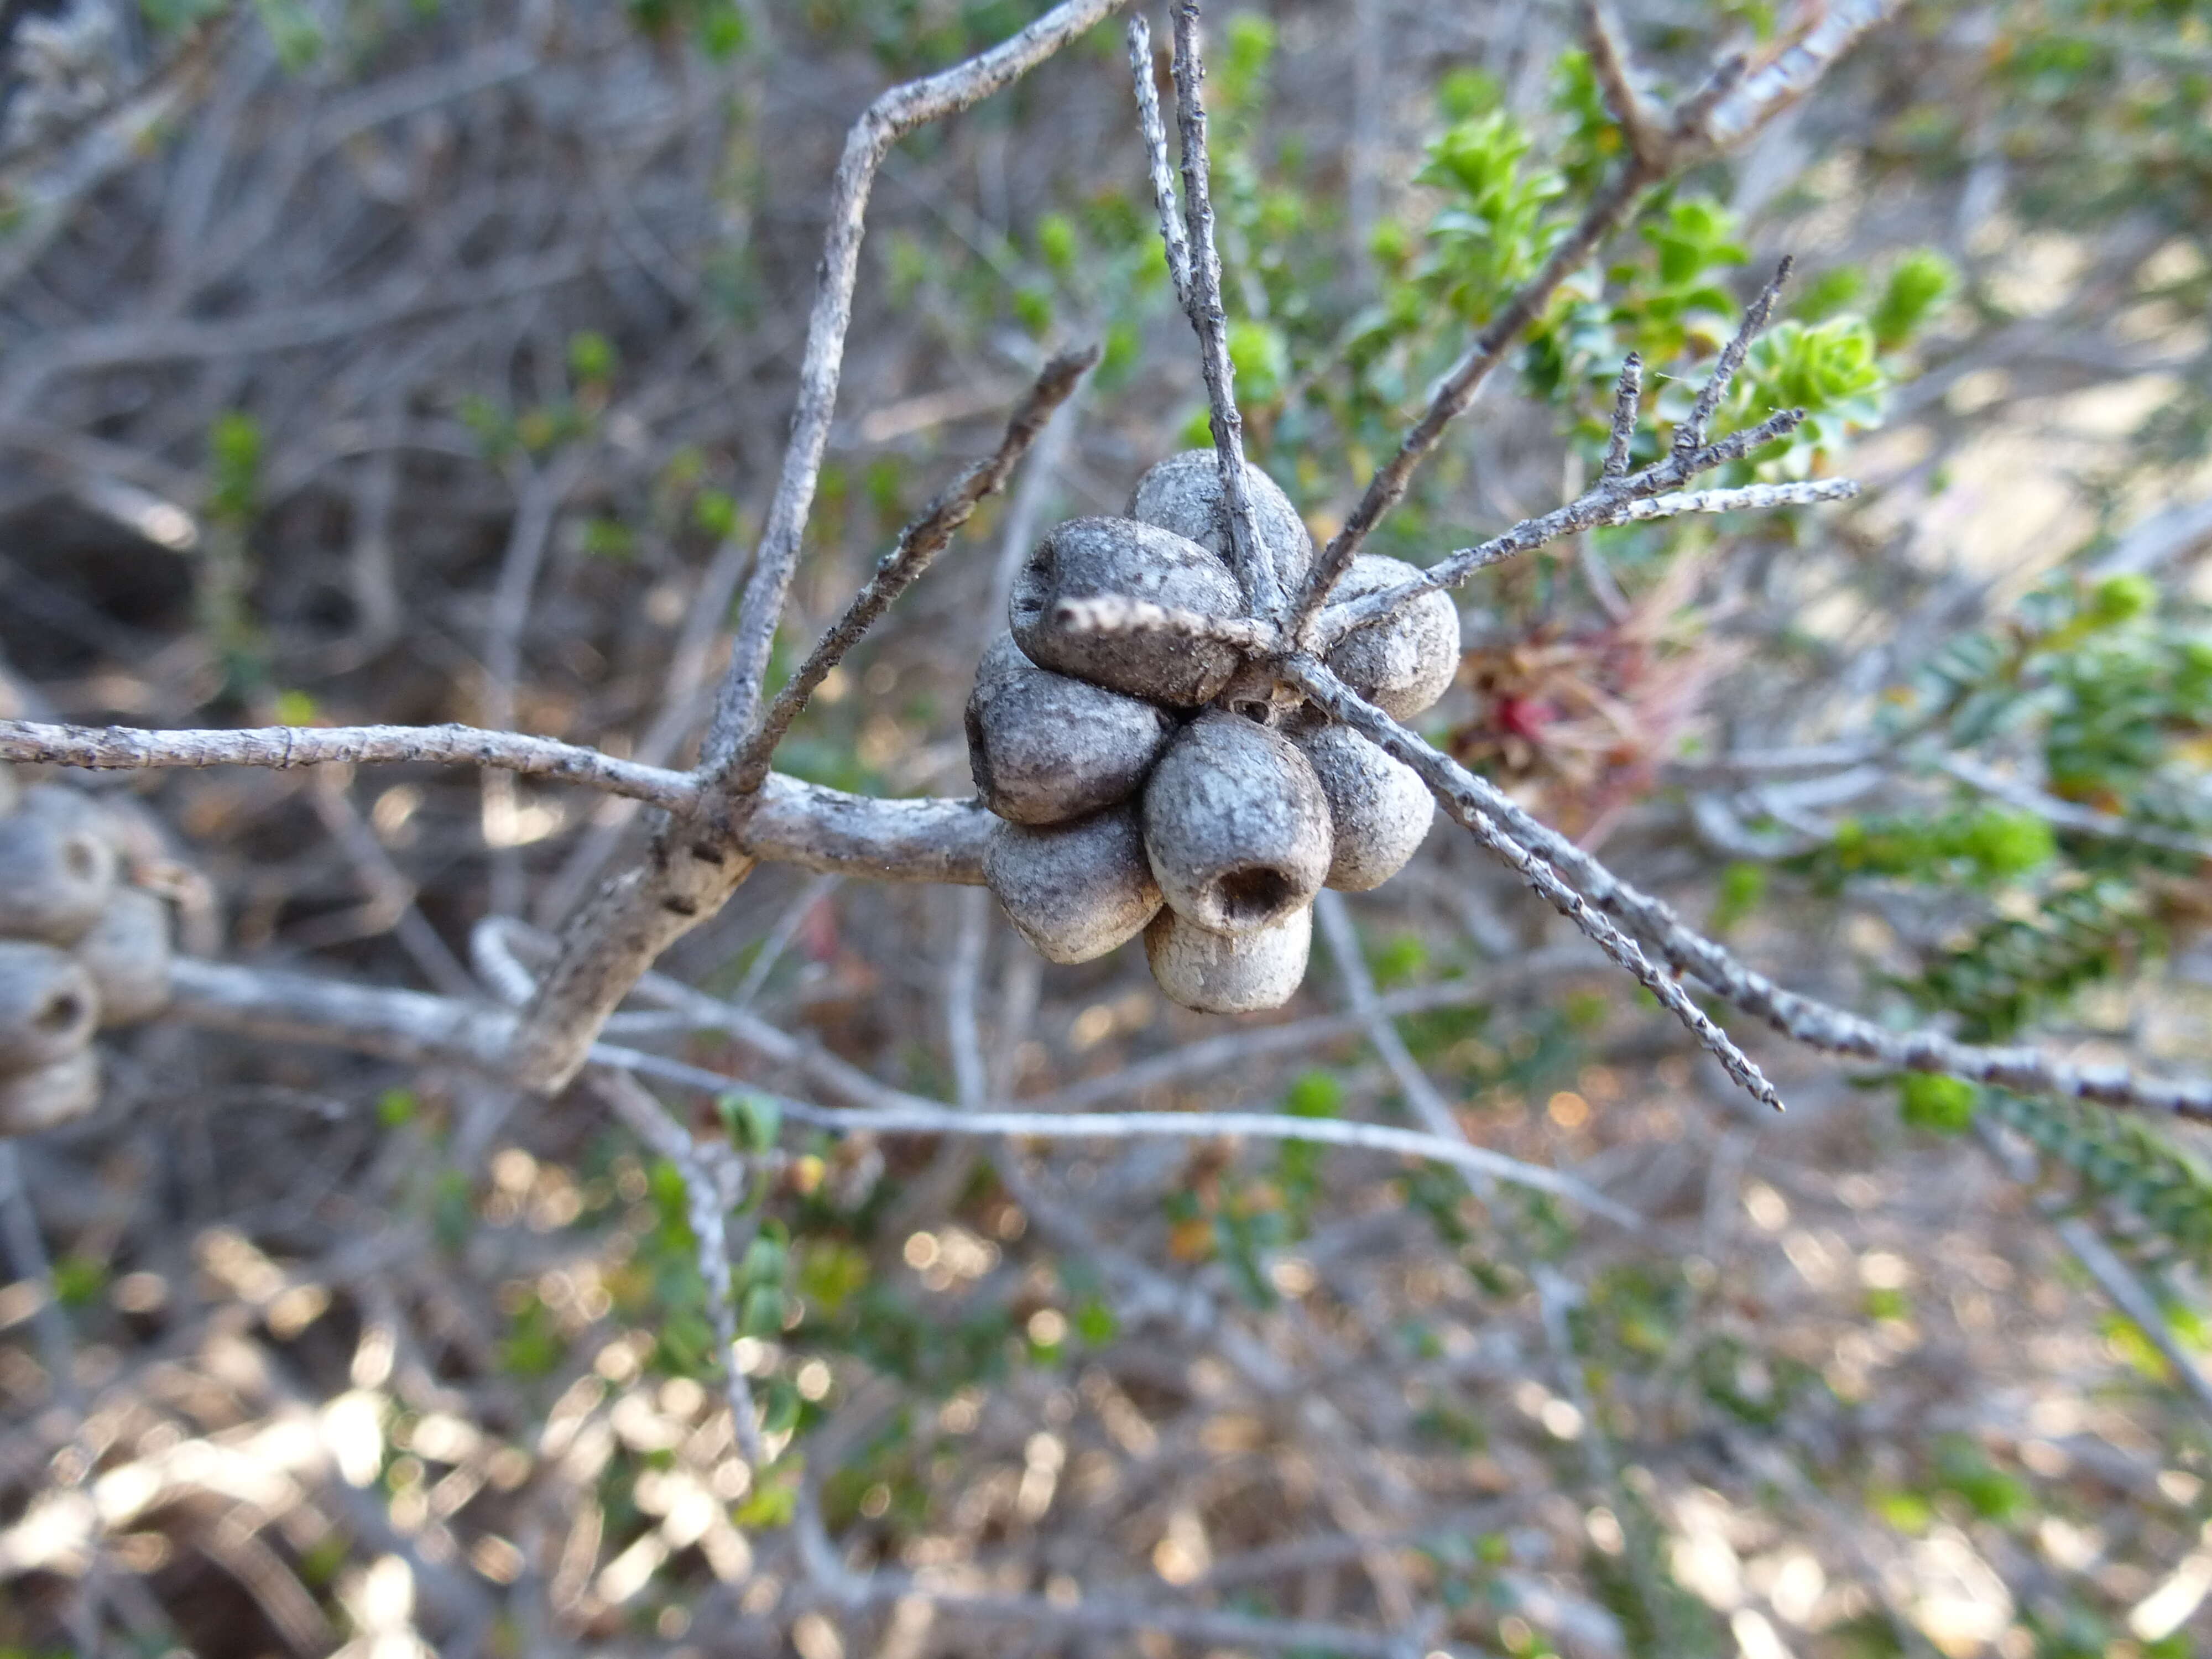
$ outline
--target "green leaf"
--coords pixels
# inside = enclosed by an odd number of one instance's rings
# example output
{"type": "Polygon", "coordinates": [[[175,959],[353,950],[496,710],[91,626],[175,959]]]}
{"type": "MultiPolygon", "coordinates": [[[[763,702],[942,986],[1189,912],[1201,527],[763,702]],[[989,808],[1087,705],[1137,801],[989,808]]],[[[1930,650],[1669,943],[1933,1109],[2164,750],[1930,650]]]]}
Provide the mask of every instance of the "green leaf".
{"type": "Polygon", "coordinates": [[[1881,350],[1893,350],[1907,343],[1960,283],[1957,268],[1947,258],[1932,249],[1923,249],[1908,255],[1893,271],[1870,319],[1875,341],[1881,350]]]}
{"type": "Polygon", "coordinates": [[[1900,1115],[1909,1125],[1943,1134],[1961,1134],[1971,1124],[1980,1094],[1975,1085],[1947,1075],[1928,1073],[1908,1073],[1899,1080],[1900,1115]]]}
{"type": "Polygon", "coordinates": [[[774,1097],[749,1091],[732,1091],[720,1097],[715,1104],[732,1142],[741,1151],[759,1154],[773,1151],[778,1143],[782,1120],[782,1103],[774,1097]]]}

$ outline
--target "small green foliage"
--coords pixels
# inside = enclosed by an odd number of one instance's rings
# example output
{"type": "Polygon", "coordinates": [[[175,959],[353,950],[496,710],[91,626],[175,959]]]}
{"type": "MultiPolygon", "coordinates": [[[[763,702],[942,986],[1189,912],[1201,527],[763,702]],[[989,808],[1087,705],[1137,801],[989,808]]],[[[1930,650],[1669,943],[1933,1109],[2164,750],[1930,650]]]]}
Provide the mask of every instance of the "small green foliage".
{"type": "Polygon", "coordinates": [[[1765,895],[1768,874],[1764,866],[1737,860],[1723,868],[1719,883],[1719,895],[1709,925],[1715,933],[1726,933],[1740,924],[1754,911],[1765,895]]]}
{"type": "Polygon", "coordinates": [[[1431,222],[1432,262],[1423,282],[1433,299],[1467,323],[1479,325],[1535,270],[1550,246],[1545,216],[1549,204],[1565,191],[1565,182],[1555,172],[1522,166],[1533,143],[1530,135],[1505,111],[1499,109],[1456,123],[1428,146],[1428,161],[1416,180],[1445,191],[1451,202],[1431,222]]]}
{"type": "Polygon", "coordinates": [[[788,1526],[795,1515],[799,1486],[803,1474],[803,1464],[796,1455],[788,1455],[757,1478],[753,1489],[732,1517],[738,1528],[757,1530],[775,1530],[788,1526]]]}
{"type": "Polygon", "coordinates": [[[1938,1133],[1954,1135],[1964,1133],[1971,1125],[1980,1093],[1975,1085],[1964,1080],[1939,1073],[1914,1073],[1899,1079],[1900,1116],[1907,1124],[1938,1133]]]}
{"type": "Polygon", "coordinates": [[[782,1123],[782,1104],[776,1097],[752,1091],[732,1091],[717,1098],[716,1109],[733,1145],[744,1152],[764,1153],[773,1151],[777,1144],[782,1123]]]}
{"type": "Polygon", "coordinates": [[[1331,1119],[1341,1115],[1344,1088],[1340,1079],[1333,1073],[1316,1069],[1303,1073],[1291,1085],[1285,1098],[1285,1110],[1289,1115],[1311,1119],[1331,1119]]]}
{"type": "Polygon", "coordinates": [[[1934,817],[1905,817],[1866,820],[1846,818],[1838,823],[1830,848],[1813,862],[1815,869],[1835,876],[1880,876],[1952,886],[1963,883],[1984,886],[2023,877],[2045,866],[2056,855],[2056,842],[2049,823],[2036,815],[2006,808],[1986,806],[1934,817]]]}
{"type": "Polygon", "coordinates": [[[589,556],[621,562],[634,559],[636,552],[636,534],[631,527],[618,519],[596,515],[584,520],[582,541],[583,550],[589,556]]]}
{"type": "Polygon", "coordinates": [[[2148,1120],[2083,1103],[2035,1098],[1990,1089],[1984,1104],[1994,1118],[2028,1140],[2043,1158],[2046,1180],[2069,1182],[2081,1198],[2100,1206],[2110,1240],[2124,1253],[2151,1267],[2178,1261],[2212,1269],[2212,1176],[2197,1158],[2148,1120]]]}
{"type": "Polygon", "coordinates": [[[81,1310],[97,1302],[106,1290],[112,1273],[107,1264],[99,1258],[79,1253],[70,1253],[53,1262],[52,1268],[53,1295],[63,1306],[81,1310]]]}
{"type": "Polygon", "coordinates": [[[568,344],[568,365],[572,380],[581,384],[605,383],[613,377],[617,361],[614,347],[605,336],[595,331],[582,331],[570,337],[568,344]]]}
{"type": "Polygon", "coordinates": [[[1977,1441],[1966,1435],[1945,1435],[1936,1443],[1935,1460],[1935,1481],[1936,1488],[1960,1498],[1978,1518],[2000,1523],[2010,1522],[2029,1509],[2033,1497],[2024,1481],[1995,1467],[1977,1441]]]}
{"type": "Polygon", "coordinates": [[[1960,284],[1960,274],[1951,261],[1933,249],[1922,249],[1907,255],[1893,270],[1869,320],[1878,349],[1890,352],[1909,343],[1960,284]]]}
{"type": "Polygon", "coordinates": [[[255,12],[285,69],[295,75],[312,66],[323,54],[326,43],[319,21],[304,0],[253,0],[255,12]]]}
{"type": "Polygon", "coordinates": [[[1034,234],[1039,256],[1057,275],[1066,278],[1075,270],[1079,249],[1078,234],[1073,222],[1062,213],[1047,213],[1040,217],[1034,234]]]}
{"type": "Polygon", "coordinates": [[[738,510],[734,498],[719,489],[705,488],[698,491],[692,502],[692,521],[702,531],[719,540],[729,538],[736,533],[738,526],[738,510]]]}
{"type": "Polygon", "coordinates": [[[401,1087],[386,1090],[379,1097],[376,1106],[376,1115],[379,1126],[387,1130],[398,1129],[415,1121],[420,1112],[420,1102],[413,1091],[401,1087]]]}
{"type": "Polygon", "coordinates": [[[1738,424],[1751,424],[1776,410],[1796,407],[1808,410],[1807,418],[1796,432],[1752,458],[1753,471],[1764,477],[1808,477],[1839,457],[1848,434],[1880,425],[1887,378],[1879,361],[1874,332],[1862,319],[1844,315],[1812,325],[1792,319],[1777,324],[1753,343],[1729,400],[1738,424]]]}
{"type": "Polygon", "coordinates": [[[567,1349],[556,1316],[533,1293],[527,1296],[510,1316],[507,1334],[498,1345],[499,1363],[503,1372],[528,1379],[545,1376],[559,1367],[567,1349]]]}
{"type": "Polygon", "coordinates": [[[207,506],[209,515],[230,526],[243,527],[259,512],[264,438],[259,421],[244,411],[229,411],[219,416],[210,428],[208,448],[211,476],[207,506]]]}
{"type": "Polygon", "coordinates": [[[1228,332],[1228,343],[1240,400],[1248,405],[1272,404],[1281,398],[1291,373],[1287,345],[1280,331],[1258,319],[1243,319],[1231,322],[1228,332]]]}
{"type": "Polygon", "coordinates": [[[318,716],[318,708],[314,697],[303,691],[293,690],[279,692],[273,701],[272,710],[276,724],[289,726],[306,726],[314,723],[318,716]]]}
{"type": "Polygon", "coordinates": [[[1377,986],[1386,989],[1413,982],[1421,977],[1429,968],[1429,955],[1426,945],[1419,936],[1411,933],[1401,933],[1394,935],[1370,954],[1370,968],[1377,986]]]}

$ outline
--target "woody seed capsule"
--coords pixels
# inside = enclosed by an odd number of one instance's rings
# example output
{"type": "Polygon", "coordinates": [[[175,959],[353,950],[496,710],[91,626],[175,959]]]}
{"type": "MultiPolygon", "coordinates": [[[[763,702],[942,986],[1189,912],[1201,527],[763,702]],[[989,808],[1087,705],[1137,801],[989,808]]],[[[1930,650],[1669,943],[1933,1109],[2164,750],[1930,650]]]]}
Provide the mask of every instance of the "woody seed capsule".
{"type": "Polygon", "coordinates": [[[1380,886],[1403,868],[1420,846],[1432,822],[1435,802],[1418,775],[1364,738],[1340,725],[1309,720],[1293,723],[1285,732],[1311,763],[1328,805],[1333,833],[1332,855],[1325,885],[1343,891],[1366,891],[1380,886]]]}
{"type": "Polygon", "coordinates": [[[88,1047],[48,1065],[0,1077],[0,1137],[32,1133],[88,1114],[98,1103],[100,1079],[98,1060],[94,1051],[88,1047]]]}
{"type": "Polygon", "coordinates": [[[972,775],[985,805],[1001,818],[1029,825],[1062,823],[1123,800],[1135,791],[1163,750],[1174,727],[1170,716],[1155,705],[1035,666],[1007,635],[1003,635],[985,652],[966,710],[965,722],[972,775]]]}
{"type": "Polygon", "coordinates": [[[91,976],[97,989],[101,1028],[142,1021],[160,1011],[168,1002],[171,931],[168,907],[153,895],[135,888],[119,889],[93,927],[73,946],[72,954],[91,976]]]}
{"type": "MultiPolygon", "coordinates": [[[[1173,532],[1195,543],[1228,564],[1232,554],[1226,503],[1221,487],[1218,459],[1214,450],[1186,451],[1156,464],[1140,477],[1129,500],[1128,517],[1173,532]]],[[[1313,543],[1296,507],[1273,479],[1248,461],[1246,470],[1249,493],[1261,539],[1268,549],[1279,580],[1286,591],[1293,591],[1305,576],[1313,556],[1313,543]]]]}
{"type": "Polygon", "coordinates": [[[1237,584],[1223,562],[1187,538],[1133,520],[1095,517],[1064,521],[1046,534],[1016,578],[1010,608],[1012,633],[1023,652],[1035,665],[1133,696],[1178,707],[1194,707],[1212,700],[1233,670],[1237,659],[1225,645],[1156,630],[1103,635],[1079,629],[1060,620],[1056,608],[1063,600],[1120,595],[1215,617],[1238,617],[1244,604],[1237,584]]]}
{"type": "Polygon", "coordinates": [[[983,858],[985,879],[1016,930],[1048,961],[1078,963],[1104,955],[1139,932],[1159,909],[1162,896],[1146,860],[1133,802],[1066,824],[1037,827],[1004,823],[994,826],[983,858]]]}
{"type": "MultiPolygon", "coordinates": [[[[1431,707],[1452,684],[1462,656],[1458,611],[1448,592],[1429,592],[1390,617],[1347,635],[1327,653],[1327,665],[1359,695],[1396,720],[1408,720],[1431,707]]],[[[1409,563],[1380,556],[1358,555],[1330,596],[1332,602],[1350,599],[1391,587],[1423,574],[1409,563]]]]}
{"type": "Polygon", "coordinates": [[[1202,715],[1175,737],[1146,787],[1143,811],[1145,848],[1167,905],[1199,927],[1223,934],[1249,933],[1279,923],[1312,901],[1330,866],[1331,832],[1327,803],[1310,763],[1282,734],[1238,714],[1217,709],[1202,715]]]}
{"type": "Polygon", "coordinates": [[[118,857],[98,818],[98,809],[75,792],[55,786],[41,786],[25,791],[16,811],[0,820],[0,934],[66,945],[81,936],[98,916],[116,884],[118,857]]]}
{"type": "Polygon", "coordinates": [[[41,943],[0,939],[0,1074],[52,1065],[88,1047],[99,1020],[100,1006],[95,984],[86,969],[66,953],[41,943]]]}
{"type": "Polygon", "coordinates": [[[1309,960],[1312,920],[1310,907],[1301,907],[1274,924],[1236,938],[1210,932],[1170,908],[1163,908],[1144,932],[1147,959],[1161,991],[1180,1005],[1204,1013],[1237,1013],[1273,1009],[1286,1002],[1302,982],[1309,960]]]}

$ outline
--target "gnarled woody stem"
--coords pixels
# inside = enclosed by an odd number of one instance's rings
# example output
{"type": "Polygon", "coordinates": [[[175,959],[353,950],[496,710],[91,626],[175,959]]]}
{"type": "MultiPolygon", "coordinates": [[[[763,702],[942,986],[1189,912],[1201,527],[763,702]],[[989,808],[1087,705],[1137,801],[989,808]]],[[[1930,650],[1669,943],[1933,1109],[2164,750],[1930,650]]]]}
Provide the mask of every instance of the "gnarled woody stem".
{"type": "MultiPolygon", "coordinates": [[[[831,190],[830,225],[810,326],[792,435],[755,567],[742,604],[732,656],[704,744],[697,805],[661,827],[640,864],[607,883],[564,930],[562,951],[515,1031],[512,1069],[522,1087],[550,1092],[574,1077],[605,1018],[664,950],[720,908],[755,863],[742,849],[744,823],[756,809],[769,755],[795,701],[757,720],[769,649],[792,579],[836,401],[866,206],[875,173],[893,143],[920,125],[969,106],[1017,79],[1110,13],[1121,0],[1069,0],[978,58],[882,94],[852,128],[831,190]]],[[[1049,366],[992,459],[948,489],[914,526],[809,665],[823,672],[942,546],[983,495],[997,489],[1056,404],[1068,393],[1087,360],[1063,359],[1049,366]]],[[[807,689],[804,674],[793,684],[799,700],[807,689]]]]}

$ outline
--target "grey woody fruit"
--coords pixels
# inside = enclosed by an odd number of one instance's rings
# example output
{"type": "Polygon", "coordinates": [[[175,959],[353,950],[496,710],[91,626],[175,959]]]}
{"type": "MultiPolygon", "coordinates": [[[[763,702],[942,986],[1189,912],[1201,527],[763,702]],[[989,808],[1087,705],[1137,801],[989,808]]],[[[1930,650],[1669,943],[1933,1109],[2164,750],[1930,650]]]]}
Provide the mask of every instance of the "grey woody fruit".
{"type": "Polygon", "coordinates": [[[103,1028],[137,1022],[157,1013],[168,1001],[171,930],[169,908],[161,899],[141,890],[128,887],[118,890],[93,927],[73,946],[71,953],[94,979],[99,1000],[99,1023],[103,1028]]]}
{"type": "Polygon", "coordinates": [[[1031,825],[1064,823],[1127,799],[1141,785],[1175,728],[1171,717],[1156,705],[1037,667],[1024,656],[1010,635],[1002,635],[985,652],[966,710],[965,723],[972,776],[986,807],[1003,819],[1031,825]]]}
{"type": "Polygon", "coordinates": [[[99,1063],[94,1051],[88,1047],[53,1063],[0,1077],[0,1137],[33,1133],[89,1113],[98,1103],[100,1086],[99,1063]]]}
{"type": "Polygon", "coordinates": [[[1101,957],[1139,933],[1161,907],[1161,893],[1147,863],[1134,803],[1066,824],[1037,827],[1004,823],[994,826],[983,859],[985,879],[1013,926],[1035,949],[1053,963],[1077,963],[1101,957]]]}
{"type": "Polygon", "coordinates": [[[0,1073],[18,1072],[53,1064],[87,1047],[100,1020],[100,1002],[94,982],[88,970],[64,951],[30,940],[0,939],[0,1073]]]}
{"type": "MultiPolygon", "coordinates": [[[[1205,449],[1183,452],[1157,463],[1139,478],[1129,501],[1128,516],[1182,535],[1229,563],[1231,546],[1216,452],[1205,449]]],[[[1255,518],[1262,541],[1269,550],[1277,575],[1285,590],[1293,590],[1306,574],[1313,556],[1312,540],[1294,505],[1273,478],[1248,461],[1245,472],[1255,518]]]]}
{"type": "Polygon", "coordinates": [[[1055,609],[1061,600],[1121,595],[1215,617],[1238,617],[1244,608],[1241,591],[1226,565],[1194,541],[1129,519],[1093,517],[1062,522],[1046,534],[1017,576],[1009,605],[1012,635],[1023,652],[1037,665],[1136,697],[1180,707],[1195,707],[1212,700],[1234,669],[1237,659],[1225,645],[1156,631],[1103,635],[1080,631],[1060,622],[1055,609]]]}
{"type": "MultiPolygon", "coordinates": [[[[1431,708],[1450,685],[1462,659],[1458,612],[1449,593],[1439,591],[1425,594],[1388,620],[1357,630],[1340,641],[1327,654],[1328,665],[1364,697],[1397,720],[1407,720],[1431,708]]],[[[1409,563],[1380,556],[1358,555],[1331,595],[1331,601],[1346,600],[1391,587],[1423,574],[1409,563]]]]}
{"type": "Polygon", "coordinates": [[[1311,763],[1328,805],[1333,831],[1332,855],[1325,885],[1340,890],[1364,891],[1378,887],[1401,870],[1421,845],[1433,820],[1434,800],[1417,774],[1365,738],[1341,726],[1321,721],[1299,721],[1286,728],[1286,734],[1311,763]]]}
{"type": "Polygon", "coordinates": [[[118,858],[94,803],[66,788],[48,785],[25,790],[15,811],[0,820],[0,934],[66,945],[81,936],[98,917],[117,884],[118,858]]]}
{"type": "Polygon", "coordinates": [[[1176,1003],[1199,1012],[1224,1014],[1256,1012],[1280,1006],[1294,994],[1305,976],[1313,925],[1310,907],[1301,907],[1270,927],[1235,937],[1212,933],[1171,909],[1164,908],[1144,932],[1148,962],[1160,989],[1176,1003]]]}
{"type": "Polygon", "coordinates": [[[1145,848],[1165,902],[1185,918],[1217,934],[1243,934],[1274,926],[1312,902],[1330,866],[1332,836],[1326,799],[1309,761],[1280,732],[1237,714],[1215,709],[1178,732],[1146,786],[1143,809],[1145,848]]]}

